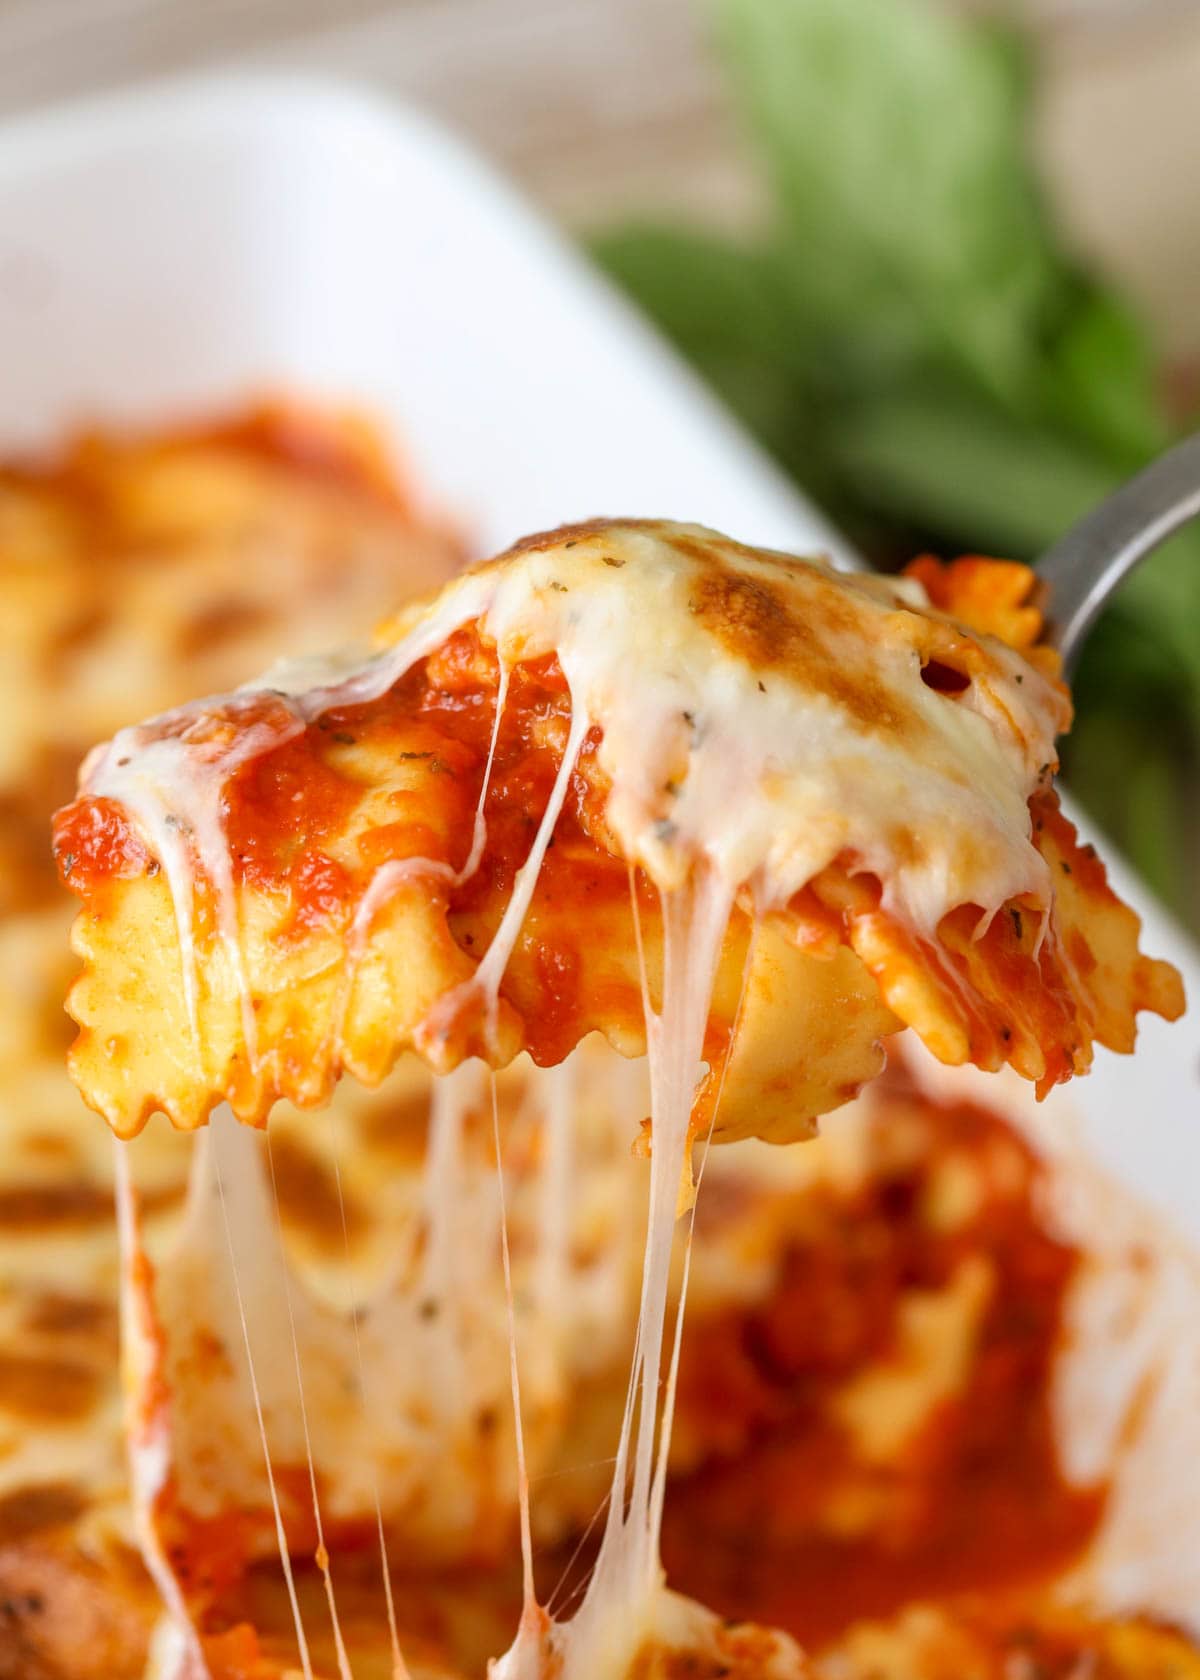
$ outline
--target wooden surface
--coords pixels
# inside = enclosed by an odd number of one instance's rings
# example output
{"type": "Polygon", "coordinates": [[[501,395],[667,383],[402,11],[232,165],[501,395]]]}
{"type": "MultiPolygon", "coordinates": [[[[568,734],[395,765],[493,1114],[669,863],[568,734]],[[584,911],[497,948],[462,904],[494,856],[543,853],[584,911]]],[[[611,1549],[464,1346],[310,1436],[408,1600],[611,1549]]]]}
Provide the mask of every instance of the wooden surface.
{"type": "Polygon", "coordinates": [[[358,0],[0,0],[0,113],[162,72],[228,63],[296,65],[355,78],[420,103],[475,140],[548,206],[571,219],[601,214],[632,195],[706,208],[743,199],[746,187],[722,113],[718,74],[704,46],[692,0],[358,0]]]}
{"type": "MultiPolygon", "coordinates": [[[[489,153],[550,211],[573,226],[594,225],[632,208],[668,207],[737,223],[756,214],[755,178],[725,107],[719,71],[703,34],[703,0],[0,0],[0,115],[173,71],[230,64],[295,66],[351,77],[415,101],[451,123],[489,153]]],[[[1168,347],[1200,352],[1200,72],[1200,0],[1011,0],[1036,23],[1044,47],[1040,143],[1051,186],[1082,246],[1099,255],[1151,309],[1168,347]]]]}

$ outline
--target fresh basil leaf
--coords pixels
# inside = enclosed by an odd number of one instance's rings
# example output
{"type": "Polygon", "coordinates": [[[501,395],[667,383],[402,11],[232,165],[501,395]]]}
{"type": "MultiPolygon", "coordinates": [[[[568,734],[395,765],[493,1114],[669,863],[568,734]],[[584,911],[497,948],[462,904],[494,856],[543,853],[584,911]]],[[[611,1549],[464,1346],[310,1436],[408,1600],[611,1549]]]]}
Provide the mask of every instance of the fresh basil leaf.
{"type": "Polygon", "coordinates": [[[965,389],[935,382],[894,391],[848,412],[827,442],[833,459],[858,496],[874,508],[938,534],[946,550],[969,549],[1032,559],[1119,481],[1119,473],[1104,458],[1057,433],[1016,423],[1002,410],[965,389]]]}
{"type": "Polygon", "coordinates": [[[1040,389],[1046,416],[1130,463],[1130,468],[1167,447],[1171,434],[1156,389],[1156,362],[1148,333],[1125,303],[1094,285],[1079,281],[1069,314],[1048,353],[1040,389]]]}
{"type": "Polygon", "coordinates": [[[808,319],[855,337],[888,366],[936,355],[966,369],[994,394],[1022,409],[1036,398],[1041,337],[1056,307],[1064,272],[1049,241],[1025,152],[1025,71],[1014,38],[896,0],[713,0],[718,36],[726,49],[736,95],[772,183],[796,290],[808,319]]]}
{"type": "Polygon", "coordinates": [[[846,505],[836,476],[830,472],[823,443],[825,411],[834,396],[840,401],[842,370],[830,361],[829,347],[808,331],[795,310],[787,283],[772,250],[744,248],[731,241],[683,227],[644,228],[635,225],[592,241],[592,254],[682,352],[741,421],[811,494],[853,523],[854,509],[846,505]]]}
{"type": "Polygon", "coordinates": [[[691,351],[787,356],[788,344],[806,329],[791,309],[787,289],[772,258],[762,250],[697,229],[666,225],[654,227],[634,224],[592,239],[591,255],[617,283],[629,292],[676,344],[691,351]]]}

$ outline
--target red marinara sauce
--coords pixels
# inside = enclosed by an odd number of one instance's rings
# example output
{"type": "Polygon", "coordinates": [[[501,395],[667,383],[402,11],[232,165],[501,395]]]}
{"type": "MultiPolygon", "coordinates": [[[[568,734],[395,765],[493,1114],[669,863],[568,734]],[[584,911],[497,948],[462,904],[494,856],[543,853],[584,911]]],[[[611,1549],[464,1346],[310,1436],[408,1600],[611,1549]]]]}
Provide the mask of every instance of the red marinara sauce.
{"type": "Polygon", "coordinates": [[[729,1615],[783,1626],[815,1648],[862,1618],[887,1616],[906,1603],[964,1592],[1023,1590],[1048,1582],[1078,1557],[1100,1523],[1106,1490],[1068,1485],[1058,1455],[1049,1398],[1064,1299],[1080,1259],[1078,1251],[1047,1232],[1036,1211],[1041,1166],[1027,1144],[1001,1117],[975,1105],[934,1103],[888,1073],[896,1112],[886,1106],[873,1124],[884,1130],[899,1123],[918,1144],[903,1160],[880,1166],[856,1193],[808,1192],[798,1201],[795,1230],[777,1286],[762,1304],[693,1323],[680,1370],[678,1413],[686,1428],[710,1435],[708,1461],[672,1487],[663,1522],[664,1561],[672,1584],[729,1615]],[[905,1296],[942,1288],[967,1259],[989,1265],[990,1285],[962,1390],[943,1403],[887,1466],[866,1465],[837,1417],[833,1399],[849,1380],[894,1353],[905,1296]],[[934,1177],[949,1161],[974,1176],[976,1205],[969,1216],[948,1228],[929,1214],[934,1177]],[[875,1509],[857,1531],[836,1513],[857,1500],[875,1509]]]}

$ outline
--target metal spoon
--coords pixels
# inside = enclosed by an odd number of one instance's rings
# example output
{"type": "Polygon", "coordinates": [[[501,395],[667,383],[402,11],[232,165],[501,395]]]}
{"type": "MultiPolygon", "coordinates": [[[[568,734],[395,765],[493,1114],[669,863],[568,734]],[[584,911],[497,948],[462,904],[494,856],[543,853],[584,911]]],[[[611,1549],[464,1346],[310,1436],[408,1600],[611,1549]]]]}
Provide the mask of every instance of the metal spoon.
{"type": "Polygon", "coordinates": [[[1103,607],[1130,571],[1178,529],[1200,513],[1200,434],[1196,434],[1170,449],[1078,521],[1037,563],[1037,574],[1049,588],[1049,640],[1062,654],[1066,675],[1070,675],[1087,634],[1103,607]]]}

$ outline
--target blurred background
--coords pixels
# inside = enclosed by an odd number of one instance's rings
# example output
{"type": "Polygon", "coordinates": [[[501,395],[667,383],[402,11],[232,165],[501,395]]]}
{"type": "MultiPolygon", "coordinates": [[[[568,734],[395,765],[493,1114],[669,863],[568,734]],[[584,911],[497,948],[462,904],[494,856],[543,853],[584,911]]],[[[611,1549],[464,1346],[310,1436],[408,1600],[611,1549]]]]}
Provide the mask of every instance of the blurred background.
{"type": "MultiPolygon", "coordinates": [[[[653,318],[792,475],[836,517],[875,563],[892,566],[922,548],[1035,556],[1081,511],[1200,416],[1200,0],[1025,0],[1014,4],[900,0],[0,0],[0,115],[172,71],[229,64],[303,68],[352,77],[420,104],[473,140],[558,220],[653,318]]],[[[1178,539],[1139,574],[1091,641],[1077,690],[1080,715],[1066,764],[1073,788],[1181,917],[1200,927],[1200,529],[1178,539]]]]}

